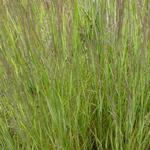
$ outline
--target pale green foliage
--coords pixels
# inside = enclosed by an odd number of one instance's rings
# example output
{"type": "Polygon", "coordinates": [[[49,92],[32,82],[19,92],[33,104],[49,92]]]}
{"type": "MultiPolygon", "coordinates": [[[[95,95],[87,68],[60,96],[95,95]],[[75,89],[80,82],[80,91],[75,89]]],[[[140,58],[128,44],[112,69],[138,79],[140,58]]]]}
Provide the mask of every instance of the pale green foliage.
{"type": "Polygon", "coordinates": [[[121,0],[99,0],[95,1],[89,0],[54,0],[50,1],[46,0],[0,0],[0,149],[13,150],[94,150],[150,150],[150,57],[150,4],[148,0],[121,0]]]}

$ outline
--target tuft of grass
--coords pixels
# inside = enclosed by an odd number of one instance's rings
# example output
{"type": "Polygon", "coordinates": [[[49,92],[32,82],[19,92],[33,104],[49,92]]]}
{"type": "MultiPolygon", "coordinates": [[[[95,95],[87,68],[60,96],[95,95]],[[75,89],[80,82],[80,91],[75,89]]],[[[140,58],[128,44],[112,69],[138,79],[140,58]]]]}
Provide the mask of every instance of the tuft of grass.
{"type": "Polygon", "coordinates": [[[1,0],[0,3],[0,149],[28,150],[32,149],[37,150],[134,150],[150,150],[150,90],[150,52],[150,4],[148,0],[139,1],[125,0],[103,0],[99,1],[85,0],[80,1],[76,0],[59,0],[55,1],[43,0],[18,0],[1,0]]]}

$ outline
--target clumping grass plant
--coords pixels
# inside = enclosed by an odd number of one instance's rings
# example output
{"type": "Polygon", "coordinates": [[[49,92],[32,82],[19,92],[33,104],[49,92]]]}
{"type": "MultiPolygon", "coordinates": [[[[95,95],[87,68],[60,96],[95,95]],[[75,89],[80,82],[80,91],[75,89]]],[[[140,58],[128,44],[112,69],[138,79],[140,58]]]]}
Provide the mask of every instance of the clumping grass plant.
{"type": "Polygon", "coordinates": [[[0,0],[0,149],[5,150],[150,150],[150,0],[0,0]]]}

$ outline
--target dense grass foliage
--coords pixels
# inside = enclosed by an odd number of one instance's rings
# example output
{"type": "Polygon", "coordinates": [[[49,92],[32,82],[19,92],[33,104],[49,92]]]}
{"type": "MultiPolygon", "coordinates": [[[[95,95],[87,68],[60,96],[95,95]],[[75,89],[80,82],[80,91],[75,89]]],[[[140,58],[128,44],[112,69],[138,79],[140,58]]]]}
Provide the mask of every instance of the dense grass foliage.
{"type": "Polygon", "coordinates": [[[9,150],[150,150],[150,0],[61,0],[0,0],[0,149],[9,150]]]}

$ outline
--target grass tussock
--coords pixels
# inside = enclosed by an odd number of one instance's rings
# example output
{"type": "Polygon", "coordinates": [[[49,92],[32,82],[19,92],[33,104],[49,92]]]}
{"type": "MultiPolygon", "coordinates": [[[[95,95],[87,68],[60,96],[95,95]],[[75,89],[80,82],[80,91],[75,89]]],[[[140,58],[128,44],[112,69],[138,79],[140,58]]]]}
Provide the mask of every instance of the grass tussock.
{"type": "Polygon", "coordinates": [[[13,150],[91,150],[150,150],[150,144],[150,50],[150,2],[147,0],[101,0],[97,1],[87,0],[16,0],[0,0],[0,149],[13,150]]]}

